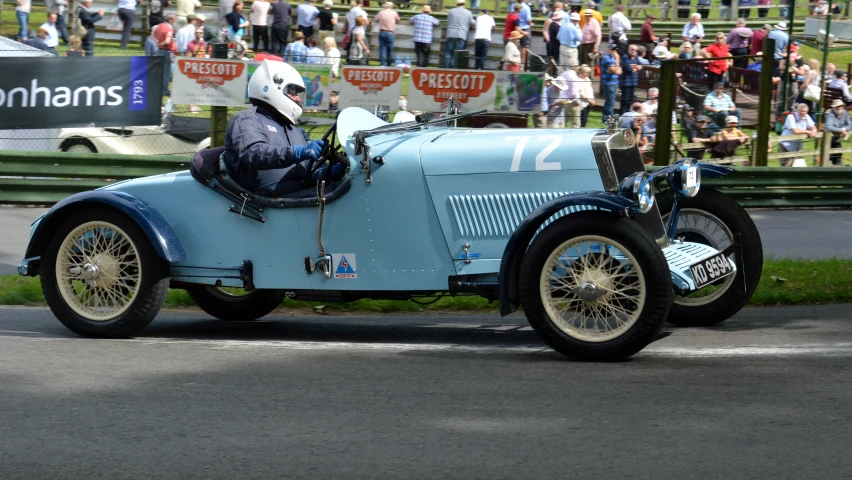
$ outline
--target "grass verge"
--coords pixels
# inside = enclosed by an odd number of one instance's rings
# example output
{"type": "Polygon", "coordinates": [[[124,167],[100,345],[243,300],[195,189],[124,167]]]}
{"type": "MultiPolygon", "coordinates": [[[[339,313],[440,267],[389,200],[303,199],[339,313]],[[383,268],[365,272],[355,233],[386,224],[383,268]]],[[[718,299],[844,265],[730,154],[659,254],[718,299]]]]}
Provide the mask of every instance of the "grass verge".
{"type": "MultiPolygon", "coordinates": [[[[765,260],[762,278],[750,304],[756,306],[811,304],[822,303],[843,303],[852,302],[852,259],[801,260],[771,259],[765,260]]],[[[463,296],[443,298],[429,305],[421,305],[411,301],[365,300],[328,305],[329,309],[344,312],[414,312],[449,310],[495,311],[498,305],[480,297],[463,296]]],[[[41,306],[45,304],[38,278],[28,278],[16,276],[0,276],[0,305],[14,305],[41,306]]],[[[193,302],[184,290],[170,290],[165,303],[166,308],[193,307],[193,302]]],[[[286,300],[280,308],[308,308],[322,303],[286,300]]]]}

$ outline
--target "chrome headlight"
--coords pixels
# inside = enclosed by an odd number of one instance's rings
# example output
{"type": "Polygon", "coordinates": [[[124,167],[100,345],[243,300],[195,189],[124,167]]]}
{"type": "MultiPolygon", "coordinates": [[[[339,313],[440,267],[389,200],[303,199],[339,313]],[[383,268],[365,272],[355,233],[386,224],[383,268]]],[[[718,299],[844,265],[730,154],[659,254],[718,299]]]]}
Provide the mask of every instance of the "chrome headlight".
{"type": "Polygon", "coordinates": [[[700,191],[701,173],[697,160],[690,158],[686,158],[671,165],[667,174],[667,179],[670,186],[678,195],[689,197],[694,197],[700,191]]]}
{"type": "Polygon", "coordinates": [[[646,214],[653,206],[655,201],[655,187],[654,183],[646,172],[637,172],[625,178],[621,183],[618,191],[620,196],[630,199],[636,203],[639,211],[646,214]]]}

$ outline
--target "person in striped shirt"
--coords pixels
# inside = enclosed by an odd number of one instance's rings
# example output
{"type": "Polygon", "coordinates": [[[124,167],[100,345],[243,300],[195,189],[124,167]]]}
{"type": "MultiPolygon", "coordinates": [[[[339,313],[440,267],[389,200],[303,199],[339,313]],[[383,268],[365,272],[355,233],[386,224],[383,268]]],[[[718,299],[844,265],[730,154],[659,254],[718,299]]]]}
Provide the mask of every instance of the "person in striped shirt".
{"type": "Polygon", "coordinates": [[[419,67],[427,67],[429,63],[430,48],[432,40],[433,28],[441,23],[431,15],[431,8],[428,4],[422,7],[422,13],[411,18],[409,22],[414,25],[414,32],[413,39],[415,47],[416,59],[416,65],[419,67]]]}

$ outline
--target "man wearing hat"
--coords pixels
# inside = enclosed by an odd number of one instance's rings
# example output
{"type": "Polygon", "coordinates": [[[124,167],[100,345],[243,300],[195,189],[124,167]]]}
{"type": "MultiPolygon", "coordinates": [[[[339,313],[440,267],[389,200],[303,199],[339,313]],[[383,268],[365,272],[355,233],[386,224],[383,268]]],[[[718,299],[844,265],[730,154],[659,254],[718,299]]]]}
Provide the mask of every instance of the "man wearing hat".
{"type": "MultiPolygon", "coordinates": [[[[716,123],[712,122],[706,115],[698,115],[696,119],[696,130],[692,134],[692,136],[688,139],[690,143],[707,143],[716,141],[716,136],[721,130],[716,123]]],[[[697,150],[689,150],[685,153],[690,156],[694,156],[699,159],[703,157],[704,148],[697,150]]]]}
{"type": "Polygon", "coordinates": [[[653,24],[656,18],[654,14],[648,13],[646,16],[646,21],[642,24],[640,32],[640,43],[646,47],[647,51],[652,52],[656,46],[656,42],[658,39],[653,29],[653,24]]]}
{"type": "Polygon", "coordinates": [[[559,77],[551,77],[545,73],[544,89],[542,95],[541,111],[536,120],[539,128],[565,128],[565,105],[569,102],[564,93],[567,88],[567,84],[563,78],[559,77]]]}
{"type": "Polygon", "coordinates": [[[564,12],[560,9],[551,12],[545,22],[545,26],[542,30],[542,34],[545,44],[547,57],[552,60],[557,65],[559,65],[559,51],[560,43],[558,39],[558,33],[561,27],[562,23],[569,23],[565,16],[564,12]]]}
{"type": "Polygon", "coordinates": [[[450,10],[447,16],[447,22],[445,46],[444,57],[444,68],[450,68],[453,60],[453,52],[457,50],[465,50],[467,47],[467,41],[469,30],[475,26],[475,21],[471,12],[464,7],[466,0],[456,0],[456,7],[450,10]]]}
{"type": "Polygon", "coordinates": [[[602,37],[601,24],[594,17],[595,10],[587,9],[582,13],[585,20],[585,24],[582,28],[582,40],[578,49],[579,61],[582,64],[592,64],[594,58],[598,52],[602,37]]]}
{"type": "Polygon", "coordinates": [[[737,108],[729,95],[724,92],[724,86],[721,82],[717,82],[713,87],[714,91],[706,95],[704,102],[704,110],[709,115],[720,122],[727,117],[732,115],[741,119],[741,110],[737,108]]]}
{"type": "Polygon", "coordinates": [[[285,49],[283,57],[284,62],[291,63],[293,62],[298,63],[306,63],[307,57],[307,48],[304,42],[305,38],[304,32],[298,31],[294,35],[294,41],[288,43],[285,49]]]}
{"type": "Polygon", "coordinates": [[[652,53],[653,57],[657,60],[664,60],[677,57],[677,54],[672,52],[668,49],[669,39],[666,37],[662,37],[657,39],[657,46],[653,49],[652,53]]]}
{"type": "Polygon", "coordinates": [[[789,36],[786,32],[787,28],[786,22],[782,21],[775,25],[773,30],[767,34],[767,38],[775,39],[775,44],[774,59],[777,61],[784,57],[787,46],[789,42],[789,36]]]}
{"type": "Polygon", "coordinates": [[[424,5],[420,14],[413,16],[408,22],[414,26],[413,40],[416,58],[416,65],[419,67],[428,67],[429,61],[430,50],[432,39],[433,29],[441,23],[431,15],[431,7],[428,5],[424,5]]]}
{"type": "Polygon", "coordinates": [[[616,96],[620,77],[622,72],[621,61],[616,44],[610,43],[608,46],[608,50],[601,60],[601,90],[605,100],[602,119],[605,124],[610,117],[614,115],[616,96]]]}
{"type": "MultiPolygon", "coordinates": [[[[736,27],[729,32],[726,40],[729,47],[731,56],[745,56],[749,55],[751,41],[754,35],[753,30],[747,27],[744,18],[739,18],[736,23],[736,27]]],[[[748,63],[748,59],[744,58],[734,60],[734,67],[739,68],[746,68],[748,63]]]]}
{"type": "MultiPolygon", "coordinates": [[[[603,25],[603,17],[599,10],[601,9],[598,4],[594,0],[590,0],[585,4],[586,8],[592,11],[592,17],[601,25],[603,25]]],[[[583,12],[578,12],[581,13],[581,21],[580,26],[582,29],[585,25],[585,17],[582,16],[583,12]]]]}
{"type": "Polygon", "coordinates": [[[833,88],[840,89],[843,93],[844,100],[847,106],[852,105],[852,94],[849,90],[848,76],[846,72],[837,70],[835,72],[835,78],[828,83],[827,86],[833,88]]]}
{"type": "MultiPolygon", "coordinates": [[[[843,100],[836,99],[831,102],[830,109],[825,114],[825,122],[824,126],[825,130],[832,133],[831,144],[831,148],[841,148],[841,140],[846,140],[852,130],[852,122],[848,113],[845,108],[846,106],[843,100]]],[[[833,165],[842,165],[842,154],[833,152],[830,156],[830,160],[833,165]]]]}
{"type": "Polygon", "coordinates": [[[186,54],[189,42],[195,38],[195,30],[200,27],[203,28],[206,21],[206,17],[200,14],[196,15],[192,14],[187,16],[188,24],[177,31],[176,38],[177,48],[178,54],[182,56],[186,54]]]}
{"type": "Polygon", "coordinates": [[[394,4],[389,1],[383,4],[383,10],[376,14],[373,21],[378,25],[379,31],[379,42],[380,64],[384,66],[394,66],[393,50],[395,37],[395,26],[401,21],[397,12],[393,10],[394,4]]]}
{"type": "Polygon", "coordinates": [[[569,16],[569,21],[565,22],[561,25],[557,34],[557,39],[559,43],[558,56],[556,61],[558,65],[566,65],[570,67],[579,65],[579,47],[582,41],[582,32],[579,27],[580,15],[576,12],[572,12],[569,16]]]}

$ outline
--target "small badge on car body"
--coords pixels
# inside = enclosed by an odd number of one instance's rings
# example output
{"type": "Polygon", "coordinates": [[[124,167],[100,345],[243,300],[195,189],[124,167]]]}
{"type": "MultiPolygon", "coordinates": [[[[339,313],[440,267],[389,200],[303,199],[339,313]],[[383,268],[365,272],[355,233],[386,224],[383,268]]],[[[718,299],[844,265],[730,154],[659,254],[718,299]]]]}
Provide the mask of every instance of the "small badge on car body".
{"type": "Polygon", "coordinates": [[[625,130],[623,136],[624,134],[624,141],[627,147],[628,147],[632,148],[635,144],[635,140],[634,133],[630,130],[625,130]]]}

